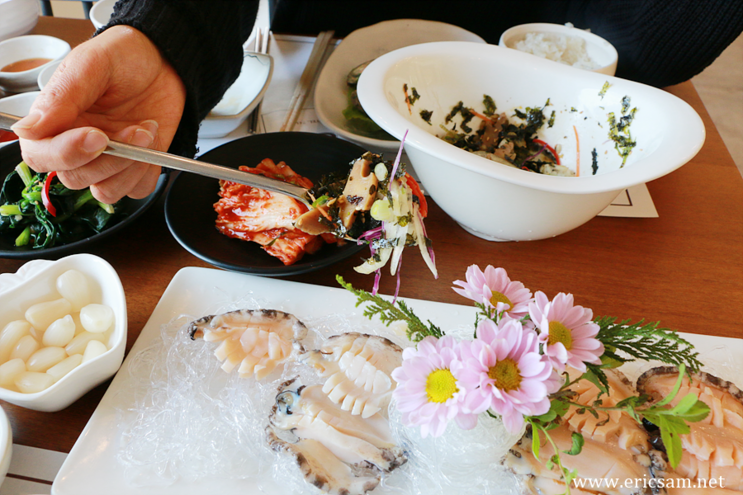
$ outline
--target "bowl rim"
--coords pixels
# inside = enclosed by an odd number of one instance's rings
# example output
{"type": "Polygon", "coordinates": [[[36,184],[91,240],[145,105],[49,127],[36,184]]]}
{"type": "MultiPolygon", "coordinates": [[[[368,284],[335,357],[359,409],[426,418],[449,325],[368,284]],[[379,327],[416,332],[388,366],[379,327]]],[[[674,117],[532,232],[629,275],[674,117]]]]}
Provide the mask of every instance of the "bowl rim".
{"type": "MultiPolygon", "coordinates": [[[[0,295],[26,285],[34,283],[53,269],[56,264],[91,264],[95,263],[109,274],[116,283],[116,291],[115,298],[123,310],[123,315],[115,321],[112,335],[121,334],[107,351],[85,363],[85,365],[92,364],[106,357],[115,356],[117,352],[126,346],[128,322],[127,317],[127,310],[124,289],[118,274],[111,264],[101,257],[86,253],[79,253],[64,257],[54,261],[46,260],[31,260],[20,267],[22,268],[27,265],[36,264],[31,274],[25,277],[16,285],[6,290],[0,289],[0,295]]],[[[72,380],[85,367],[82,363],[47,388],[39,392],[33,393],[24,393],[0,387],[0,399],[25,407],[32,408],[34,402],[45,400],[46,396],[54,395],[66,383],[72,380]]],[[[7,275],[14,275],[19,272],[15,272],[7,275]]]]}
{"type": "Polygon", "coordinates": [[[400,139],[408,129],[405,144],[425,153],[434,155],[452,164],[482,175],[524,187],[548,192],[571,194],[589,194],[617,191],[658,178],[678,168],[693,158],[701,148],[705,139],[705,129],[701,118],[689,104],[672,94],[640,83],[560,64],[516,50],[494,45],[463,42],[435,42],[402,48],[381,56],[366,68],[360,79],[358,89],[359,98],[372,119],[390,134],[400,139]],[[543,72],[551,72],[553,76],[569,79],[581,78],[592,80],[600,87],[607,81],[613,86],[618,85],[628,91],[653,91],[657,99],[673,102],[684,115],[683,126],[677,127],[684,137],[685,148],[681,150],[677,147],[671,150],[672,161],[665,155],[662,160],[657,157],[642,166],[636,166],[641,159],[630,167],[596,176],[561,177],[529,173],[511,167],[493,166],[493,162],[456,147],[432,135],[405,119],[388,103],[384,88],[385,76],[396,66],[405,66],[408,60],[429,56],[459,58],[468,57],[481,63],[483,59],[501,58],[525,66],[531,66],[543,72]]]}
{"type": "Polygon", "coordinates": [[[581,38],[599,47],[608,51],[611,56],[611,62],[589,70],[597,71],[605,68],[617,63],[618,59],[618,53],[614,45],[604,38],[589,31],[572,26],[550,23],[528,23],[511,27],[502,33],[498,45],[506,48],[517,49],[507,44],[510,38],[518,34],[531,32],[548,33],[558,33],[581,38]]]}
{"type": "MultiPolygon", "coordinates": [[[[24,76],[28,76],[36,71],[40,71],[48,65],[62,58],[71,51],[71,47],[69,43],[57,37],[46,35],[35,35],[24,35],[0,41],[0,50],[6,45],[18,43],[22,43],[32,38],[37,39],[43,39],[48,40],[53,43],[60,46],[63,50],[63,52],[55,58],[44,64],[34,68],[23,71],[15,72],[4,72],[0,70],[0,76],[7,78],[21,78],[24,76]]],[[[24,54],[24,57],[15,61],[23,60],[30,57],[24,54]]]]}

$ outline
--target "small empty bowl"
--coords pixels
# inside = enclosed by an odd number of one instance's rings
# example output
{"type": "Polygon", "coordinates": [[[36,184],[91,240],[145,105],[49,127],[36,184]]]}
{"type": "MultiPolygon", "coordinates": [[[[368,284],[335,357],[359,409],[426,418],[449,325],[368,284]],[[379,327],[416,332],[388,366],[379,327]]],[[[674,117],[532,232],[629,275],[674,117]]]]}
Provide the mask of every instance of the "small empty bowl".
{"type": "Polygon", "coordinates": [[[43,90],[46,85],[50,80],[53,74],[62,62],[62,60],[57,60],[46,65],[39,74],[37,80],[37,84],[39,89],[43,90]]]}
{"type": "Polygon", "coordinates": [[[97,30],[107,24],[114,10],[114,6],[117,0],[101,0],[96,2],[91,9],[89,15],[91,21],[97,30]]]}
{"type": "Polygon", "coordinates": [[[199,138],[217,138],[225,136],[234,130],[247,119],[248,115],[256,108],[265,95],[272,77],[273,69],[273,60],[270,55],[251,52],[245,52],[241,73],[237,79],[225,93],[221,101],[214,107],[201,124],[198,134],[199,138]]]}
{"type": "Polygon", "coordinates": [[[90,390],[114,375],[118,370],[123,360],[127,334],[127,313],[124,291],[116,271],[104,259],[88,254],[77,254],[54,261],[36,260],[26,263],[15,273],[0,274],[0,329],[5,329],[8,323],[25,319],[25,310],[37,303],[58,300],[61,296],[55,287],[58,277],[69,270],[73,269],[83,274],[88,282],[92,302],[105,305],[113,310],[114,323],[106,344],[107,350],[98,356],[81,363],[44,390],[33,393],[25,393],[0,386],[0,399],[30,409],[48,412],[64,409],[90,390]]]}
{"type": "MultiPolygon", "coordinates": [[[[585,30],[566,25],[543,23],[533,23],[515,26],[505,31],[500,37],[499,46],[516,49],[518,43],[525,40],[528,34],[541,34],[545,43],[554,43],[558,37],[576,38],[584,42],[585,51],[596,66],[590,70],[595,72],[613,76],[616,70],[618,58],[617,52],[612,44],[600,37],[585,30]]],[[[544,52],[540,49],[540,53],[544,52]]]]}
{"type": "Polygon", "coordinates": [[[47,65],[66,56],[70,51],[70,46],[67,42],[54,37],[42,35],[29,35],[8,39],[0,43],[0,86],[9,92],[16,93],[38,90],[37,80],[40,73],[47,65]]]}

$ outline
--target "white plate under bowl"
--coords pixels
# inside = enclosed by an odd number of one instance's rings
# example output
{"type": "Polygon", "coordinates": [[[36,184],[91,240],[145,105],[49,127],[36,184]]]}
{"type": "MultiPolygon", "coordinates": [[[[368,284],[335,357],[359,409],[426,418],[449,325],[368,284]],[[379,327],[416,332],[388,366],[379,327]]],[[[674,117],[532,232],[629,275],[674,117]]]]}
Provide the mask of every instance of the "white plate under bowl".
{"type": "Polygon", "coordinates": [[[216,138],[225,136],[237,128],[258,105],[265,95],[273,74],[273,60],[270,55],[251,52],[244,53],[243,65],[240,74],[223,96],[222,100],[216,105],[201,124],[198,134],[199,138],[216,138]]]}
{"type": "MultiPolygon", "coordinates": [[[[252,478],[235,469],[229,475],[193,481],[166,479],[170,473],[158,475],[153,471],[145,470],[147,478],[134,482],[135,473],[127,470],[121,460],[123,426],[121,412],[134,408],[139,396],[147,392],[135,387],[139,383],[132,373],[126,372],[142,351],[150,352],[161,338],[161,327],[177,318],[202,316],[217,308],[253,297],[262,301],[266,307],[288,312],[305,321],[320,321],[333,315],[362,332],[367,331],[392,332],[378,321],[370,322],[363,314],[364,308],[355,306],[357,297],[343,289],[312,285],[212,269],[188,267],[179,271],[170,283],[134,345],[122,368],[115,378],[56,476],[52,489],[52,495],[199,495],[217,492],[221,495],[240,495],[256,493],[267,495],[283,495],[287,493],[319,494],[311,485],[298,492],[291,489],[292,483],[279,484],[269,471],[252,478]]],[[[418,300],[405,299],[412,309],[424,322],[429,320],[444,329],[456,329],[471,325],[475,318],[475,307],[418,300]]],[[[743,340],[698,335],[680,334],[696,346],[702,358],[711,355],[724,363],[743,352],[743,340]]],[[[743,385],[738,369],[722,369],[725,373],[710,367],[706,370],[743,385]]],[[[630,363],[622,368],[632,380],[638,375],[638,367],[630,363]]],[[[379,486],[373,493],[382,495],[401,492],[379,486]]],[[[153,436],[152,444],[168,445],[169,439],[153,436]]],[[[220,442],[211,433],[202,443],[220,442]]],[[[513,487],[505,486],[499,493],[513,493],[513,487]]],[[[146,375],[150,369],[136,369],[139,375],[146,375]]],[[[214,378],[214,387],[225,385],[214,378]]],[[[391,339],[401,341],[401,337],[396,335],[391,339]]]]}
{"type": "Polygon", "coordinates": [[[123,360],[127,335],[127,315],[125,295],[120,279],[111,265],[101,258],[90,254],[76,254],[55,261],[35,260],[27,262],[15,273],[0,273],[0,330],[11,321],[25,319],[24,312],[33,304],[60,298],[56,288],[56,279],[67,270],[74,269],[84,274],[88,279],[92,299],[113,309],[115,317],[114,330],[107,344],[108,350],[103,354],[78,366],[47,389],[36,393],[22,393],[0,387],[0,399],[30,409],[48,412],[64,409],[90,390],[112,376],[119,368],[123,360]]]}
{"type": "Polygon", "coordinates": [[[342,112],[348,105],[347,98],[348,86],[345,79],[351,70],[359,65],[399,48],[417,44],[438,41],[467,41],[485,43],[483,39],[471,32],[456,26],[440,22],[411,19],[400,19],[381,22],[352,32],[337,46],[325,64],[317,81],[314,99],[315,110],[321,122],[333,132],[345,138],[376,150],[396,151],[400,144],[399,139],[385,140],[365,137],[348,128],[346,120],[342,112]]]}

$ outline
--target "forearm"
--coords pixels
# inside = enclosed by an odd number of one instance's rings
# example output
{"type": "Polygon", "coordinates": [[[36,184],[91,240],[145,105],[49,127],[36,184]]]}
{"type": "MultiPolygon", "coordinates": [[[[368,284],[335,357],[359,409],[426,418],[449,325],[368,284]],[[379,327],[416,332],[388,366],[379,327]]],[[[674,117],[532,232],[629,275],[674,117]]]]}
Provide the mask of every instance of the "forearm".
{"type": "Polygon", "coordinates": [[[238,76],[242,63],[242,45],[249,35],[257,12],[257,0],[236,1],[222,0],[203,1],[199,0],[119,0],[110,22],[106,27],[123,24],[134,27],[149,37],[182,79],[187,92],[184,112],[177,132],[170,147],[171,152],[186,156],[193,156],[196,152],[196,143],[199,123],[219,101],[226,90],[238,76]]]}

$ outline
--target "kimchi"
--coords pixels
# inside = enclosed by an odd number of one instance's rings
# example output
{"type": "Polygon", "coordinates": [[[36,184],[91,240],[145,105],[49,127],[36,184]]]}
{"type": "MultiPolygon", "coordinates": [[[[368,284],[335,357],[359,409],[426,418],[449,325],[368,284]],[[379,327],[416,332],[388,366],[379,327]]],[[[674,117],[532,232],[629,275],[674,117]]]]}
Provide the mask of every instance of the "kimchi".
{"type": "MultiPolygon", "coordinates": [[[[213,205],[217,213],[216,227],[222,233],[230,237],[258,243],[267,253],[278,258],[286,265],[291,265],[301,259],[305,253],[312,254],[322,246],[324,240],[319,236],[311,235],[294,228],[294,221],[308,210],[307,206],[296,200],[285,195],[229,181],[220,181],[219,201],[213,205]]],[[[267,158],[254,168],[241,165],[240,170],[292,183],[309,189],[313,186],[312,181],[298,174],[283,162],[276,164],[272,160],[267,158]]]]}

